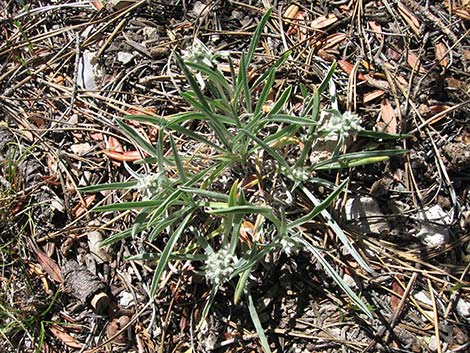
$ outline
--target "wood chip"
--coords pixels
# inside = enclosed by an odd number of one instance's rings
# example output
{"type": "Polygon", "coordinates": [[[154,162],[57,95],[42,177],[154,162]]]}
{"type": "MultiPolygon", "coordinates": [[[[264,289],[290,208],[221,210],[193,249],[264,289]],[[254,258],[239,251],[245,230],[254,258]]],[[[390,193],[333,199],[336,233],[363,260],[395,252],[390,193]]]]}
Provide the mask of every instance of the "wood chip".
{"type": "Polygon", "coordinates": [[[437,42],[435,46],[435,54],[437,59],[442,67],[447,67],[449,64],[449,59],[447,53],[447,48],[444,43],[440,42],[437,42]]]}
{"type": "Polygon", "coordinates": [[[66,332],[64,328],[56,324],[51,324],[48,328],[51,333],[60,341],[65,345],[71,348],[77,349],[81,349],[83,348],[83,344],[66,332]]]}
{"type": "Polygon", "coordinates": [[[427,71],[422,67],[421,62],[417,56],[417,55],[412,52],[408,51],[407,56],[407,61],[408,65],[419,73],[421,74],[425,74],[427,71]]]}
{"type": "Polygon", "coordinates": [[[348,38],[347,34],[343,33],[334,33],[336,34],[329,35],[324,42],[324,43],[321,47],[323,50],[328,49],[333,47],[337,45],[342,42],[348,38]]]}
{"type": "Polygon", "coordinates": [[[418,35],[420,34],[420,24],[418,20],[413,14],[402,2],[398,2],[398,9],[401,15],[405,21],[410,27],[415,34],[418,35]]]}
{"type": "Polygon", "coordinates": [[[126,162],[136,161],[142,159],[141,154],[137,151],[129,151],[122,153],[114,151],[108,150],[103,150],[102,152],[107,156],[113,160],[118,161],[128,161],[126,162]]]}
{"type": "Polygon", "coordinates": [[[299,6],[293,4],[288,7],[283,16],[284,18],[289,19],[293,19],[296,15],[299,10],[299,6]]]}
{"type": "Polygon", "coordinates": [[[31,243],[33,250],[35,253],[37,257],[38,262],[39,262],[44,270],[51,278],[53,280],[58,283],[63,283],[63,279],[62,278],[60,269],[56,262],[36,246],[31,243]]]}
{"type": "Polygon", "coordinates": [[[317,18],[311,22],[311,27],[315,29],[320,29],[325,28],[331,25],[337,21],[339,19],[333,14],[332,14],[325,16],[321,16],[317,18]]]}
{"type": "Polygon", "coordinates": [[[385,125],[385,130],[387,133],[396,134],[397,132],[397,120],[395,112],[393,108],[387,99],[383,99],[381,105],[381,118],[385,125]]]}
{"type": "Polygon", "coordinates": [[[379,23],[375,21],[368,21],[368,23],[374,34],[379,41],[382,41],[383,39],[382,29],[379,23]]]}
{"type": "Polygon", "coordinates": [[[363,102],[366,103],[367,103],[376,99],[382,96],[385,92],[382,90],[374,90],[374,91],[364,94],[363,98],[363,102]]]}

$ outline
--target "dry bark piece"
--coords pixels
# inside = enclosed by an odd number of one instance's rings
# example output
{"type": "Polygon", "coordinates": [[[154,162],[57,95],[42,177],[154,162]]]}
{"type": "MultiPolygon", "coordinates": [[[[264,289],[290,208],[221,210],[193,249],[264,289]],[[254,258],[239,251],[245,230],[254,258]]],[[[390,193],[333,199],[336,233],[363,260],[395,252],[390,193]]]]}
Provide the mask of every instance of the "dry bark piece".
{"type": "Polygon", "coordinates": [[[62,268],[62,277],[64,278],[65,286],[70,289],[72,295],[83,302],[92,306],[96,313],[103,313],[109,305],[110,301],[109,297],[106,293],[107,288],[106,284],[99,280],[97,276],[92,273],[85,267],[70,259],[69,261],[65,262],[62,268]]]}
{"type": "Polygon", "coordinates": [[[445,157],[447,161],[447,165],[448,169],[452,172],[459,172],[470,169],[470,146],[462,142],[450,142],[443,147],[445,157]]]}
{"type": "Polygon", "coordinates": [[[124,329],[126,325],[128,325],[130,321],[130,317],[126,315],[122,315],[122,316],[114,318],[109,324],[106,329],[106,334],[109,339],[113,339],[113,343],[118,344],[124,344],[128,341],[128,337],[125,331],[119,332],[124,329]]]}

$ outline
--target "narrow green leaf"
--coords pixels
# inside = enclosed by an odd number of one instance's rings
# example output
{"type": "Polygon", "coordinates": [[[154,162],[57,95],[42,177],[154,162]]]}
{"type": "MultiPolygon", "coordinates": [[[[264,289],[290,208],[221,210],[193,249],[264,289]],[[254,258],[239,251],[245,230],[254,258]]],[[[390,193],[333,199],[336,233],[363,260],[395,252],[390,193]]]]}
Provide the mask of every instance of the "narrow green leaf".
{"type": "Polygon", "coordinates": [[[246,134],[252,139],[255,141],[269,154],[279,163],[279,165],[287,169],[291,168],[288,164],[280,154],[263,141],[259,138],[250,132],[247,131],[243,129],[239,130],[246,134]]]}
{"type": "Polygon", "coordinates": [[[173,137],[170,133],[170,142],[174,159],[178,172],[180,178],[183,183],[187,182],[187,177],[180,157],[173,137]]]}
{"type": "Polygon", "coordinates": [[[263,72],[256,80],[251,86],[250,90],[251,90],[252,94],[257,88],[266,78],[269,75],[273,72],[277,71],[279,67],[281,67],[291,54],[291,51],[286,51],[288,52],[283,53],[270,68],[270,69],[263,72]]]}
{"type": "Polygon", "coordinates": [[[246,58],[246,66],[248,67],[252,60],[257,46],[264,28],[271,14],[272,10],[272,8],[266,11],[259,23],[255,31],[251,40],[248,52],[246,58]]]}
{"type": "Polygon", "coordinates": [[[239,82],[237,87],[237,91],[235,97],[237,100],[235,103],[238,105],[238,100],[243,91],[244,95],[246,109],[248,113],[252,113],[253,109],[252,106],[251,93],[249,88],[248,71],[247,57],[245,53],[242,53],[239,69],[239,82]]]}
{"type": "Polygon", "coordinates": [[[150,288],[150,294],[151,298],[154,298],[158,288],[160,281],[161,276],[165,268],[167,267],[170,256],[179,238],[185,229],[188,222],[191,218],[192,214],[188,214],[184,219],[179,226],[171,236],[168,241],[162,253],[156,269],[154,274],[150,288]]]}
{"type": "MultiPolygon", "coordinates": [[[[346,250],[356,261],[363,269],[372,274],[374,274],[374,272],[361,256],[352,244],[341,228],[326,209],[320,211],[323,218],[327,224],[333,231],[337,236],[346,248],[346,250]]],[[[316,206],[321,204],[320,200],[319,200],[312,194],[308,188],[301,184],[300,187],[301,189],[311,202],[316,206]]]]}
{"type": "Polygon", "coordinates": [[[129,237],[131,237],[132,233],[131,229],[127,229],[127,230],[120,232],[109,237],[100,242],[99,245],[100,247],[104,247],[110,245],[111,245],[121,240],[123,240],[129,237]]]}
{"type": "Polygon", "coordinates": [[[336,60],[330,67],[326,75],[322,81],[318,89],[320,95],[323,93],[328,86],[335,70],[337,65],[337,64],[336,60]]]}
{"type": "Polygon", "coordinates": [[[256,115],[262,111],[262,108],[265,103],[270,92],[272,88],[273,82],[274,84],[275,74],[275,70],[270,68],[268,78],[267,76],[266,82],[260,95],[254,111],[254,115],[256,115]]]}
{"type": "Polygon", "coordinates": [[[253,323],[260,340],[260,342],[265,353],[271,353],[270,347],[265,334],[262,326],[257,312],[251,295],[248,289],[246,293],[248,300],[248,309],[253,323]]]}
{"type": "Polygon", "coordinates": [[[365,158],[384,157],[388,157],[406,154],[409,151],[401,149],[389,149],[391,150],[368,151],[350,153],[344,154],[328,160],[322,161],[313,166],[313,170],[322,169],[327,169],[330,167],[324,168],[322,166],[329,166],[337,162],[341,164],[349,161],[359,160],[365,158]]]}
{"type": "Polygon", "coordinates": [[[359,137],[360,136],[381,139],[390,139],[409,138],[413,138],[414,136],[410,134],[393,134],[382,132],[366,130],[362,130],[358,132],[359,137]]]}
{"type": "Polygon", "coordinates": [[[103,212],[124,211],[133,209],[137,209],[149,207],[155,207],[161,205],[162,200],[143,200],[145,201],[125,202],[108,205],[94,207],[91,211],[96,212],[103,212]]]}
{"type": "Polygon", "coordinates": [[[238,206],[225,207],[216,209],[208,210],[208,213],[218,215],[243,214],[258,213],[263,215],[268,214],[272,214],[272,210],[270,209],[271,208],[252,205],[236,205],[238,206]]]}
{"type": "Polygon", "coordinates": [[[214,82],[221,86],[226,92],[230,97],[233,93],[232,89],[224,75],[219,71],[209,67],[209,66],[202,64],[190,62],[186,62],[186,65],[201,72],[206,74],[207,75],[209,80],[214,82]]]}
{"type": "Polygon", "coordinates": [[[267,119],[271,121],[282,122],[282,123],[293,124],[303,126],[316,126],[316,122],[310,119],[286,114],[272,114],[274,115],[270,115],[267,119]]]}
{"type": "Polygon", "coordinates": [[[156,150],[154,146],[153,146],[131,127],[119,119],[116,120],[120,128],[123,129],[127,136],[137,143],[141,148],[151,156],[154,157],[158,158],[158,155],[156,150]]]}
{"type": "Polygon", "coordinates": [[[236,288],[234,294],[234,304],[238,304],[242,294],[244,293],[247,287],[247,284],[246,284],[252,269],[250,268],[242,272],[237,283],[236,288]]]}
{"type": "Polygon", "coordinates": [[[151,212],[153,208],[143,208],[139,213],[136,218],[132,227],[132,235],[133,239],[143,228],[143,227],[148,216],[151,212]]]}
{"type": "Polygon", "coordinates": [[[189,194],[199,195],[199,196],[211,199],[215,199],[224,202],[228,202],[229,198],[228,195],[216,192],[198,188],[185,187],[181,186],[179,189],[189,194]]]}
{"type": "Polygon", "coordinates": [[[364,165],[377,163],[380,162],[388,160],[390,158],[387,156],[376,156],[378,157],[373,157],[357,159],[348,160],[333,162],[330,163],[319,167],[315,166],[313,170],[323,170],[336,169],[351,168],[364,165]]]}
{"type": "Polygon", "coordinates": [[[299,226],[313,219],[329,206],[339,194],[343,191],[347,184],[349,180],[346,179],[337,187],[335,191],[330,194],[325,200],[321,202],[313,208],[313,210],[304,216],[295,220],[287,225],[287,229],[291,229],[295,227],[299,226]]]}
{"type": "Polygon", "coordinates": [[[201,111],[210,117],[212,114],[210,107],[207,102],[205,96],[201,90],[198,83],[191,72],[188,68],[186,64],[178,54],[175,54],[178,65],[182,70],[192,89],[200,103],[201,107],[201,111]]]}
{"type": "Polygon", "coordinates": [[[308,90],[306,86],[304,85],[306,84],[300,83],[300,89],[302,96],[304,99],[305,100],[308,95],[308,90]]]}
{"type": "Polygon", "coordinates": [[[274,104],[271,110],[268,114],[268,118],[273,115],[277,114],[282,108],[286,103],[289,98],[290,98],[292,90],[292,86],[288,86],[286,90],[284,90],[284,91],[279,98],[274,104]]]}
{"type": "Polygon", "coordinates": [[[314,246],[304,239],[299,237],[298,239],[315,257],[322,265],[325,270],[340,287],[352,300],[370,319],[374,319],[373,318],[372,314],[366,305],[362,301],[351,289],[343,280],[340,276],[331,266],[314,246]]]}
{"type": "Polygon", "coordinates": [[[171,213],[168,217],[161,217],[155,221],[152,221],[146,228],[153,228],[148,237],[149,241],[153,241],[161,232],[170,227],[177,221],[182,217],[193,210],[193,206],[188,206],[180,209],[176,211],[171,213]]]}
{"type": "Polygon", "coordinates": [[[205,305],[201,314],[200,320],[196,328],[197,332],[198,331],[206,319],[210,309],[215,299],[215,297],[218,291],[219,286],[214,286],[211,290],[209,296],[209,297],[205,305]]]}
{"type": "Polygon", "coordinates": [[[137,184],[137,180],[132,180],[134,181],[123,182],[109,183],[105,184],[101,184],[90,186],[82,187],[78,188],[78,191],[81,192],[91,193],[110,190],[117,190],[130,189],[134,188],[137,184]]]}

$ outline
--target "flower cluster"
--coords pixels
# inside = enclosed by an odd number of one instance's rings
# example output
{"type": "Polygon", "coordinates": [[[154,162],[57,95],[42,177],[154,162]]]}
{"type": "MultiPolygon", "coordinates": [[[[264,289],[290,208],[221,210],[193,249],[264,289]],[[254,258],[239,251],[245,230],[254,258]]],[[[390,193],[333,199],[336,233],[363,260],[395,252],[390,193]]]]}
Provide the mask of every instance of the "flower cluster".
{"type": "Polygon", "coordinates": [[[280,245],[282,249],[286,254],[286,255],[291,256],[297,254],[302,248],[302,246],[300,242],[295,237],[287,236],[283,236],[280,241],[280,245]]]}
{"type": "Polygon", "coordinates": [[[153,197],[158,194],[161,190],[162,186],[162,181],[165,176],[160,173],[154,173],[146,175],[140,175],[137,180],[136,188],[141,194],[145,195],[149,199],[153,197]]]}
{"type": "Polygon", "coordinates": [[[203,64],[207,66],[212,67],[216,62],[215,60],[216,56],[202,41],[196,38],[193,43],[191,47],[187,50],[183,50],[183,60],[186,61],[199,64],[203,64]]]}
{"type": "Polygon", "coordinates": [[[321,122],[321,126],[320,131],[324,131],[331,135],[348,136],[356,133],[364,129],[362,127],[360,124],[360,118],[357,114],[347,111],[342,114],[337,109],[331,109],[322,111],[320,120],[321,122]]]}
{"type": "Polygon", "coordinates": [[[228,249],[222,248],[217,252],[213,252],[209,254],[206,261],[206,265],[205,274],[208,281],[215,285],[219,285],[227,281],[235,269],[235,265],[238,261],[237,257],[229,253],[228,249]]]}

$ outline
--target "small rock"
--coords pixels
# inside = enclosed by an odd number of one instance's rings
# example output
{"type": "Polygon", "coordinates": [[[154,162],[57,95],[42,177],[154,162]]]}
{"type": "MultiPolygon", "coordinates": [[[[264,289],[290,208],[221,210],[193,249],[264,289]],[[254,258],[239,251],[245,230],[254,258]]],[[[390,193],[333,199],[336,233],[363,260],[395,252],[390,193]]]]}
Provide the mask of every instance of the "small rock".
{"type": "Polygon", "coordinates": [[[119,345],[128,342],[128,336],[126,330],[121,332],[124,328],[130,322],[130,318],[125,315],[118,317],[113,319],[109,324],[106,329],[106,334],[109,340],[114,337],[113,342],[114,343],[119,345]]]}
{"type": "Polygon", "coordinates": [[[420,238],[423,243],[429,246],[439,246],[447,243],[449,238],[449,234],[448,227],[451,222],[449,215],[438,205],[434,205],[418,215],[421,225],[416,237],[420,238]]]}
{"type": "Polygon", "coordinates": [[[387,221],[376,200],[370,197],[364,196],[356,196],[347,200],[343,213],[343,218],[347,223],[349,225],[357,231],[363,233],[384,233],[388,232],[389,226],[387,221]]]}
{"type": "Polygon", "coordinates": [[[123,64],[125,65],[129,63],[133,60],[134,56],[132,53],[124,52],[118,52],[117,56],[117,60],[123,64]]]}
{"type": "Polygon", "coordinates": [[[119,306],[123,308],[128,308],[135,305],[134,298],[134,297],[131,293],[124,291],[118,295],[119,306]]]}
{"type": "Polygon", "coordinates": [[[470,322],[470,302],[467,301],[461,298],[460,297],[456,303],[456,308],[458,315],[466,319],[468,321],[466,322],[470,322]]]}
{"type": "Polygon", "coordinates": [[[82,55],[79,61],[78,68],[77,85],[81,88],[87,90],[97,90],[98,86],[97,81],[101,73],[96,63],[94,63],[94,58],[96,53],[85,50],[82,55]]]}
{"type": "Polygon", "coordinates": [[[429,350],[433,351],[431,352],[436,352],[438,347],[437,348],[438,343],[437,339],[435,335],[432,335],[430,339],[428,345],[429,350]]]}
{"type": "Polygon", "coordinates": [[[88,143],[81,143],[77,144],[74,144],[70,146],[71,151],[76,155],[81,156],[82,156],[91,150],[91,145],[88,143]]]}

